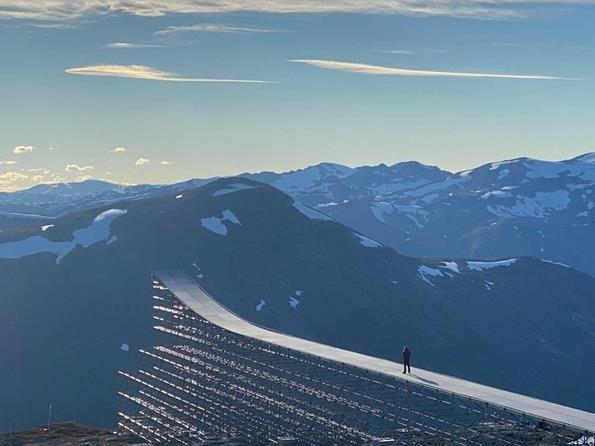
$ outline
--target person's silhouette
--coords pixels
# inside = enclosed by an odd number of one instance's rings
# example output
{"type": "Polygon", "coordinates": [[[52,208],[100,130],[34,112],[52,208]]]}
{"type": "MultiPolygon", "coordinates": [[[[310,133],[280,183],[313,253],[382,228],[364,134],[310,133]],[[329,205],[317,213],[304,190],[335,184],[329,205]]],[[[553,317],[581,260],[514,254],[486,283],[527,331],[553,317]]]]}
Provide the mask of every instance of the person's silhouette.
{"type": "Polygon", "coordinates": [[[411,373],[410,361],[411,357],[411,352],[407,346],[404,346],[402,354],[403,354],[403,366],[404,368],[403,373],[411,373]]]}

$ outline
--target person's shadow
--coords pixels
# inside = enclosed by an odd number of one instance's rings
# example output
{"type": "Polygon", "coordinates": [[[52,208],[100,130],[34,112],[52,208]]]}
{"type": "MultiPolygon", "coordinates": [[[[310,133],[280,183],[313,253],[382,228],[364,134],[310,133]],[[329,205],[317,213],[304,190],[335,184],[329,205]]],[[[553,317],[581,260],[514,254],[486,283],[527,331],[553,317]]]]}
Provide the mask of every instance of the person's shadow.
{"type": "Polygon", "coordinates": [[[437,382],[422,378],[417,375],[409,373],[411,374],[408,375],[414,378],[415,378],[424,383],[436,386],[440,386],[439,385],[437,382]]]}

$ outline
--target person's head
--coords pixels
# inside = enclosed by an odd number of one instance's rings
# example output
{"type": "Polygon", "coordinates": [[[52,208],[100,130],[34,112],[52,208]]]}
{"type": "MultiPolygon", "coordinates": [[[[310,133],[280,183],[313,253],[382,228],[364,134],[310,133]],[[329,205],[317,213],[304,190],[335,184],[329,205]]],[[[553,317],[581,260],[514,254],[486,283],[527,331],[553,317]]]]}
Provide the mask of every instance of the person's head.
{"type": "Polygon", "coordinates": [[[404,344],[403,350],[407,350],[409,348],[405,345],[404,344]]]}

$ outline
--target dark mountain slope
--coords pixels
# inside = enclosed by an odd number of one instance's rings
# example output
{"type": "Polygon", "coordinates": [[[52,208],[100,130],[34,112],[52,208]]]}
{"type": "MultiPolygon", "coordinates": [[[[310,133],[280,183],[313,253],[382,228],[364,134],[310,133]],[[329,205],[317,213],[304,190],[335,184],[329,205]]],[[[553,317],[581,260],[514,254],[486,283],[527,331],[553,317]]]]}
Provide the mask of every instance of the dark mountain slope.
{"type": "Polygon", "coordinates": [[[572,269],[533,258],[486,262],[423,260],[403,256],[299,204],[272,187],[246,179],[227,179],[181,193],[117,203],[106,208],[84,211],[55,220],[52,228],[22,230],[17,233],[0,233],[0,340],[0,355],[9,366],[0,368],[0,382],[8,384],[0,403],[0,424],[13,419],[15,426],[42,423],[49,401],[53,402],[57,418],[102,425],[114,423],[116,410],[116,391],[122,383],[116,376],[117,368],[135,368],[135,349],[152,344],[150,269],[183,268],[195,275],[219,300],[248,319],[293,334],[379,356],[398,359],[403,343],[413,347],[413,364],[587,409],[594,410],[595,390],[591,384],[595,344],[595,279],[572,269]]]}

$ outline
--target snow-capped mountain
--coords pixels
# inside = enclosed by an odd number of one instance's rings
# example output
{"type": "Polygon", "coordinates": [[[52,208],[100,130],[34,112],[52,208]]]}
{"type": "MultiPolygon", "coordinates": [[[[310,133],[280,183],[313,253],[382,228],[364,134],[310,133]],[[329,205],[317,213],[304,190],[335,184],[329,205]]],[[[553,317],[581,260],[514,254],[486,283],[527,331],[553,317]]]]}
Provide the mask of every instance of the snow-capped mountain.
{"type": "MultiPolygon", "coordinates": [[[[71,183],[41,184],[25,190],[10,193],[0,192],[0,215],[26,218],[30,215],[38,217],[54,218],[76,210],[82,210],[105,205],[125,199],[136,199],[168,193],[199,186],[211,181],[211,179],[194,179],[187,181],[170,185],[151,185],[147,184],[129,185],[114,183],[102,180],[89,180],[71,183]]],[[[0,229],[3,229],[1,220],[0,229]]]]}
{"type": "Polygon", "coordinates": [[[552,162],[523,158],[488,164],[469,171],[453,174],[414,164],[404,164],[415,169],[409,178],[402,174],[403,164],[358,169],[347,177],[326,180],[292,192],[304,202],[342,222],[405,253],[413,255],[495,258],[507,256],[536,256],[561,262],[595,275],[595,251],[584,248],[595,244],[595,154],[588,154],[567,161],[552,162]],[[324,184],[325,193],[320,193],[320,184],[324,184]]]}
{"type": "MultiPolygon", "coordinates": [[[[523,158],[492,163],[464,172],[452,173],[414,162],[352,168],[340,165],[325,163],[286,173],[262,172],[243,176],[267,183],[347,225],[404,253],[416,256],[500,258],[510,256],[535,256],[567,264],[595,276],[595,251],[584,247],[595,244],[595,152],[566,161],[554,162],[523,158]]],[[[0,211],[38,214],[54,216],[77,209],[99,206],[125,198],[137,198],[178,191],[205,183],[210,180],[193,180],[188,182],[165,186],[127,186],[103,183],[42,186],[11,194],[0,194],[0,211]]],[[[38,222],[11,220],[11,227],[38,222]]],[[[5,229],[0,218],[0,229],[5,229]]]]}
{"type": "Polygon", "coordinates": [[[10,366],[0,368],[0,382],[7,383],[0,399],[0,424],[12,421],[14,426],[33,424],[43,418],[48,402],[52,402],[60,418],[107,426],[116,418],[116,394],[121,385],[115,370],[136,367],[135,349],[153,344],[149,271],[153,269],[186,269],[230,309],[255,322],[282,331],[382,357],[398,359],[403,343],[412,346],[415,365],[590,410],[594,410],[595,389],[591,384],[595,357],[584,352],[595,351],[595,279],[571,268],[533,258],[507,257],[499,260],[425,259],[404,256],[372,239],[337,222],[268,185],[239,177],[216,181],[199,188],[114,203],[60,217],[43,226],[0,233],[0,280],[3,288],[0,303],[0,355],[10,366]]]}

